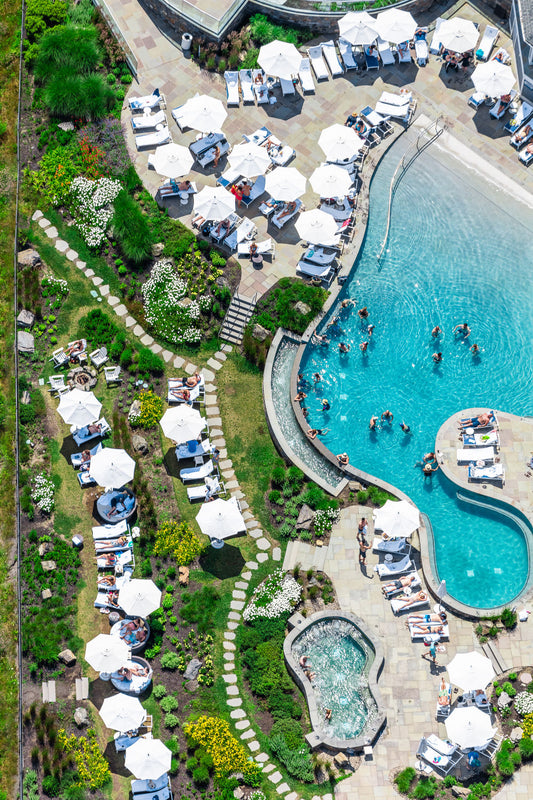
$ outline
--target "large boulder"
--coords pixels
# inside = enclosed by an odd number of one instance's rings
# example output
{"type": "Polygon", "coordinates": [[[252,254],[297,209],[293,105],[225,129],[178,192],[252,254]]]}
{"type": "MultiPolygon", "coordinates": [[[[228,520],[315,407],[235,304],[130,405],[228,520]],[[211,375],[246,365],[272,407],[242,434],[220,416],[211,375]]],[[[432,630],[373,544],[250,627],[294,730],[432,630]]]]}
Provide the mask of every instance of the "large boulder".
{"type": "Polygon", "coordinates": [[[17,257],[17,261],[20,266],[29,266],[36,267],[41,265],[41,259],[39,253],[33,249],[29,248],[18,252],[17,257]]]}
{"type": "Polygon", "coordinates": [[[311,526],[314,516],[314,512],[309,506],[304,503],[301,508],[297,521],[296,525],[297,529],[309,530],[311,526]]]}
{"type": "Polygon", "coordinates": [[[34,313],[28,310],[24,309],[20,311],[17,317],[17,323],[19,327],[24,328],[30,328],[33,326],[35,319],[34,313]]]}
{"type": "Polygon", "coordinates": [[[294,307],[296,311],[305,316],[311,312],[311,307],[302,301],[298,301],[295,305],[294,307]]]}
{"type": "Polygon", "coordinates": [[[190,572],[189,568],[181,565],[178,569],[178,578],[180,586],[187,586],[189,582],[189,576],[190,572]]]}
{"type": "Polygon", "coordinates": [[[505,708],[510,705],[511,705],[512,701],[511,697],[509,696],[507,692],[503,691],[499,697],[498,696],[498,700],[497,704],[499,708],[505,708]]]}
{"type": "Polygon", "coordinates": [[[144,437],[138,434],[134,434],[132,438],[132,444],[134,451],[144,455],[148,453],[149,451],[148,443],[144,437]]]}
{"type": "Polygon", "coordinates": [[[523,737],[523,730],[520,726],[516,726],[511,732],[510,737],[511,741],[515,742],[519,742],[523,737]]]}
{"type": "Polygon", "coordinates": [[[65,649],[58,654],[58,659],[67,666],[72,666],[76,664],[76,657],[74,653],[69,649],[65,649]]]}
{"type": "Polygon", "coordinates": [[[152,257],[157,258],[158,258],[163,254],[164,248],[165,247],[164,243],[157,243],[152,245],[152,257]]]}
{"type": "Polygon", "coordinates": [[[257,323],[253,326],[252,334],[253,338],[261,342],[265,341],[268,337],[272,335],[270,331],[261,325],[257,323]]]}
{"type": "Polygon", "coordinates": [[[203,664],[201,660],[196,658],[192,658],[187,667],[184,674],[184,680],[196,680],[203,664]]]}
{"type": "Polygon", "coordinates": [[[35,349],[34,340],[34,336],[28,332],[23,330],[19,330],[17,334],[17,347],[19,352],[24,353],[33,353],[35,349]]]}
{"type": "Polygon", "coordinates": [[[89,718],[87,710],[83,707],[79,707],[75,709],[74,717],[74,721],[78,727],[82,727],[89,724],[89,718]]]}

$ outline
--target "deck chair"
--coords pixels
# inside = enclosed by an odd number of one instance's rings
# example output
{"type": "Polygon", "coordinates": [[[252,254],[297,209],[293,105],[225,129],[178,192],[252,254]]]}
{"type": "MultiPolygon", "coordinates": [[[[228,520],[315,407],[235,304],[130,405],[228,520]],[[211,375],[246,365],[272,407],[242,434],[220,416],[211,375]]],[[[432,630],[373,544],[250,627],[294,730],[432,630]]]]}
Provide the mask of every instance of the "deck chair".
{"type": "Polygon", "coordinates": [[[238,226],[231,231],[223,241],[223,244],[228,247],[231,251],[236,250],[239,243],[250,242],[257,231],[255,224],[248,218],[244,217],[238,226]]]}
{"type": "Polygon", "coordinates": [[[505,102],[500,98],[489,111],[491,117],[498,120],[502,118],[506,113],[517,94],[516,90],[511,90],[510,95],[510,100],[507,102],[505,102]]]}
{"type": "Polygon", "coordinates": [[[439,34],[439,30],[441,25],[444,20],[440,16],[436,20],[435,27],[431,43],[429,49],[431,53],[437,55],[440,53],[442,45],[439,34]]]}
{"type": "Polygon", "coordinates": [[[67,365],[69,363],[69,359],[64,349],[65,348],[59,348],[53,352],[52,357],[48,360],[53,361],[55,367],[59,367],[67,365]]]}
{"type": "Polygon", "coordinates": [[[268,103],[268,88],[266,82],[266,75],[262,69],[254,69],[252,71],[253,89],[258,105],[268,103]]]}
{"type": "Polygon", "coordinates": [[[429,53],[427,41],[425,32],[421,32],[420,34],[415,34],[414,46],[415,46],[416,61],[419,66],[424,66],[427,64],[429,57],[429,53]]]}
{"type": "Polygon", "coordinates": [[[482,460],[486,462],[493,462],[495,453],[494,451],[494,447],[486,447],[481,447],[474,450],[470,448],[462,449],[457,449],[457,460],[458,464],[472,463],[473,461],[482,460]]]}
{"type": "Polygon", "coordinates": [[[207,439],[199,442],[195,440],[177,445],[175,449],[176,458],[178,461],[211,454],[213,450],[213,446],[208,438],[207,439]]]}
{"type": "Polygon", "coordinates": [[[311,63],[309,58],[302,58],[298,74],[303,93],[310,92],[315,92],[315,87],[311,69],[311,63]]]}
{"type": "MultiPolygon", "coordinates": [[[[271,253],[273,249],[273,243],[271,238],[262,241],[257,243],[257,253],[263,255],[271,253]]],[[[238,256],[250,256],[250,242],[242,242],[237,245],[237,252],[238,256]]]]}
{"type": "Polygon", "coordinates": [[[226,86],[227,106],[233,105],[240,106],[239,80],[239,73],[236,71],[225,71],[224,75],[226,86]]]}
{"type": "Polygon", "coordinates": [[[481,61],[487,61],[490,57],[492,49],[498,38],[499,32],[497,28],[489,25],[487,25],[483,34],[482,39],[476,51],[476,58],[481,61]]]}
{"type": "Polygon", "coordinates": [[[273,165],[278,166],[285,166],[294,158],[296,154],[294,149],[288,145],[282,145],[277,151],[276,153],[271,155],[271,160],[273,165]]]}
{"type": "MultiPolygon", "coordinates": [[[[82,458],[82,453],[73,453],[70,458],[72,465],[74,469],[79,469],[83,463],[82,458]]],[[[90,453],[91,457],[103,449],[102,443],[100,443],[91,448],[90,453]]]]}
{"type": "Polygon", "coordinates": [[[215,464],[211,459],[200,466],[191,468],[187,468],[180,470],[180,478],[184,483],[203,480],[215,470],[215,464]]]}
{"type": "Polygon", "coordinates": [[[296,273],[309,277],[326,281],[331,277],[332,269],[331,265],[318,265],[301,259],[296,266],[296,273]]]}
{"type": "Polygon", "coordinates": [[[335,77],[344,74],[344,69],[338,57],[333,40],[321,43],[321,45],[323,54],[333,77],[335,77]]]}
{"type": "Polygon", "coordinates": [[[241,203],[246,207],[250,206],[254,201],[264,193],[266,184],[264,175],[259,175],[255,180],[252,185],[250,193],[248,197],[242,196],[241,203]]]}
{"type": "Polygon", "coordinates": [[[373,552],[399,554],[404,554],[404,552],[409,546],[405,538],[391,539],[383,539],[380,537],[375,537],[372,544],[372,548],[373,552]]]}
{"type": "Polygon", "coordinates": [[[409,599],[401,598],[392,598],[390,602],[393,613],[397,615],[405,611],[410,612],[412,609],[423,608],[429,605],[428,599],[428,595],[426,594],[424,599],[418,600],[413,603],[409,603],[409,599]]]}
{"type": "Polygon", "coordinates": [[[137,779],[131,781],[131,788],[134,798],[136,798],[138,794],[148,792],[153,793],[151,794],[157,793],[168,787],[169,781],[167,773],[164,773],[161,777],[156,780],[141,780],[137,779]]]}
{"type": "Polygon", "coordinates": [[[463,433],[462,438],[464,448],[473,448],[472,452],[475,457],[479,451],[477,448],[492,446],[499,448],[499,436],[497,430],[493,430],[486,433],[478,433],[469,434],[463,433]]]}
{"type": "Polygon", "coordinates": [[[271,219],[272,219],[272,223],[276,228],[281,229],[288,221],[292,219],[303,209],[303,205],[301,199],[295,200],[296,206],[292,213],[281,216],[284,210],[281,208],[279,212],[275,212],[271,219]]]}
{"type": "Polygon", "coordinates": [[[471,106],[476,109],[477,109],[485,102],[486,96],[484,93],[475,91],[469,98],[467,102],[471,106]]]}
{"type": "Polygon", "coordinates": [[[528,148],[524,148],[521,152],[518,153],[518,159],[524,164],[529,167],[532,162],[533,164],[533,152],[528,152],[528,148]]]}
{"type": "Polygon", "coordinates": [[[48,391],[51,393],[58,392],[63,389],[68,387],[65,386],[65,380],[64,375],[52,375],[49,379],[50,387],[48,391]]]}
{"type": "Polygon", "coordinates": [[[83,488],[96,485],[96,481],[90,475],[88,471],[82,471],[77,474],[77,478],[80,484],[81,488],[83,488]]]}
{"type": "Polygon", "coordinates": [[[527,144],[533,135],[533,121],[525,124],[510,138],[509,142],[511,146],[518,150],[522,148],[526,144],[527,144]]]}
{"type": "Polygon", "coordinates": [[[221,494],[226,494],[226,490],[223,482],[220,482],[218,476],[213,476],[212,478],[206,477],[204,483],[200,485],[187,488],[187,494],[189,502],[200,501],[204,501],[209,493],[209,498],[221,494]]]}
{"type": "Polygon", "coordinates": [[[255,96],[253,86],[252,72],[248,69],[249,70],[239,70],[239,77],[243,101],[243,103],[255,103],[255,96]]]}
{"type": "Polygon", "coordinates": [[[397,47],[397,51],[399,63],[411,63],[412,59],[408,40],[404,42],[399,43],[397,47]]]}
{"type": "Polygon", "coordinates": [[[375,69],[379,69],[379,60],[378,56],[371,52],[368,46],[364,48],[364,53],[367,70],[375,69]]]}
{"type": "Polygon", "coordinates": [[[284,96],[292,96],[296,94],[296,91],[294,83],[292,79],[287,79],[279,78],[283,97],[284,96]]]}
{"type": "Polygon", "coordinates": [[[390,46],[390,43],[378,37],[377,42],[378,49],[383,65],[390,65],[395,64],[395,60],[393,52],[390,46]]]}
{"type": "Polygon", "coordinates": [[[228,188],[238,181],[241,176],[240,171],[230,167],[225,173],[221,175],[216,179],[216,183],[224,188],[228,188]]]}
{"type": "Polygon", "coordinates": [[[492,481],[499,482],[503,485],[505,482],[505,472],[502,464],[495,464],[482,467],[468,466],[468,481],[492,481]]]}
{"type": "Polygon", "coordinates": [[[512,135],[518,131],[522,125],[526,123],[530,119],[533,114],[533,106],[529,103],[523,100],[520,106],[509,121],[505,124],[504,129],[512,135]]]}
{"type": "Polygon", "coordinates": [[[162,130],[152,133],[139,135],[135,137],[135,141],[137,149],[150,148],[155,148],[160,145],[165,144],[171,141],[171,136],[167,125],[162,130]]]}
{"type": "Polygon", "coordinates": [[[88,426],[85,426],[73,433],[73,438],[77,445],[81,446],[95,438],[103,437],[110,433],[111,429],[104,416],[97,421],[97,423],[100,427],[100,432],[89,434],[88,431],[88,426]]]}
{"type": "Polygon", "coordinates": [[[449,625],[437,622],[422,623],[409,623],[408,625],[412,641],[416,641],[422,639],[436,642],[442,639],[449,639],[449,625]],[[427,632],[426,628],[430,629],[430,633],[427,632]]]}
{"type": "Polygon", "coordinates": [[[358,65],[354,58],[353,49],[351,43],[341,38],[337,40],[339,52],[343,63],[346,70],[354,69],[356,70],[358,69],[358,65]]]}
{"type": "Polygon", "coordinates": [[[89,354],[91,362],[96,369],[100,368],[108,361],[107,348],[103,346],[89,354]]]}
{"type": "Polygon", "coordinates": [[[413,569],[413,565],[409,555],[405,555],[401,560],[394,562],[386,562],[376,565],[374,569],[381,579],[396,576],[413,569]]]}
{"type": "Polygon", "coordinates": [[[435,737],[441,743],[441,749],[436,749],[434,742],[430,737],[423,737],[420,742],[417,751],[417,757],[425,761],[432,766],[433,769],[446,775],[451,771],[458,766],[464,755],[459,752],[456,745],[449,744],[435,737]],[[441,751],[446,749],[446,753],[441,751]]]}
{"type": "Polygon", "coordinates": [[[122,379],[120,375],[121,371],[121,367],[117,365],[115,366],[104,367],[104,373],[107,385],[115,383],[121,382],[122,379]]]}
{"type": "Polygon", "coordinates": [[[317,80],[317,81],[329,79],[329,74],[324,60],[322,54],[322,47],[319,45],[307,49],[307,53],[317,80]]]}
{"type": "MultiPolygon", "coordinates": [[[[387,584],[382,585],[382,590],[388,589],[384,593],[388,600],[396,595],[404,592],[404,586],[395,586],[395,582],[394,580],[390,582],[390,585],[387,589],[387,584]]],[[[420,577],[417,572],[413,572],[404,577],[412,578],[412,581],[410,585],[411,589],[413,590],[421,585],[420,577]]]]}
{"type": "Polygon", "coordinates": [[[443,721],[449,716],[451,708],[452,690],[451,683],[445,683],[445,688],[443,689],[439,688],[439,692],[436,707],[436,717],[437,721],[443,721]]]}
{"type": "Polygon", "coordinates": [[[130,98],[129,102],[130,110],[134,112],[144,111],[144,109],[152,109],[157,107],[161,104],[163,99],[160,94],[159,89],[155,88],[151,95],[140,97],[130,98]]]}
{"type": "Polygon", "coordinates": [[[161,110],[154,114],[148,114],[144,113],[141,115],[132,116],[131,121],[133,131],[139,131],[155,129],[158,124],[166,124],[166,116],[165,111],[161,110]]]}
{"type": "Polygon", "coordinates": [[[501,47],[497,51],[493,57],[493,60],[498,60],[504,64],[508,64],[511,62],[511,58],[508,52],[505,48],[501,47]]]}
{"type": "Polygon", "coordinates": [[[118,537],[129,531],[129,526],[127,520],[120,520],[116,525],[108,524],[93,527],[92,532],[93,540],[104,539],[109,539],[118,537]]]}
{"type": "Polygon", "coordinates": [[[247,135],[243,133],[243,139],[247,142],[259,145],[260,146],[271,136],[271,132],[265,125],[255,131],[251,134],[247,135]]]}

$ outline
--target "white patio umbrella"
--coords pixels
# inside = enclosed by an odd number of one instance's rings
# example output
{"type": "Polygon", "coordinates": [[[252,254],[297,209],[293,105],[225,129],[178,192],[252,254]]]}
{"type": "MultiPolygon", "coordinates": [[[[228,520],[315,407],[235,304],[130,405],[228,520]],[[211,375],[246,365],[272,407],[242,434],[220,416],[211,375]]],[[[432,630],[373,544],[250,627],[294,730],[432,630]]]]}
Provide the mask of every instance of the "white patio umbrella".
{"type": "Polygon", "coordinates": [[[281,201],[292,201],[298,198],[305,192],[306,184],[306,178],[295,167],[278,167],[266,176],[265,183],[265,189],[275,199],[281,201]]]}
{"type": "Polygon", "coordinates": [[[187,405],[183,405],[167,409],[160,422],[164,435],[179,444],[181,444],[196,439],[204,429],[206,425],[206,420],[202,418],[199,412],[187,405]]]}
{"type": "Polygon", "coordinates": [[[336,243],[335,235],[338,230],[338,224],[332,215],[326,213],[318,209],[313,209],[300,215],[295,225],[297,232],[302,239],[312,244],[329,245],[336,243]]]}
{"type": "Polygon", "coordinates": [[[492,725],[490,715],[475,706],[456,708],[445,721],[446,730],[448,738],[461,748],[466,748],[481,747],[485,745],[492,739],[495,734],[495,730],[492,725]]]}
{"type": "Polygon", "coordinates": [[[172,754],[160,739],[147,739],[139,738],[135,743],[126,749],[125,756],[125,765],[137,779],[143,780],[148,779],[156,780],[170,769],[172,754]]]}
{"type": "Polygon", "coordinates": [[[323,129],[318,140],[319,145],[326,155],[327,159],[333,161],[339,161],[351,158],[360,150],[364,143],[363,141],[353,129],[338,123],[335,123],[327,128],[323,129]]]}
{"type": "Polygon", "coordinates": [[[384,506],[378,509],[374,513],[374,527],[387,533],[389,537],[393,538],[410,536],[419,526],[420,522],[420,517],[418,509],[416,507],[404,500],[398,501],[387,500],[384,506]]]}
{"type": "Polygon", "coordinates": [[[339,20],[339,27],[340,37],[354,45],[371,45],[378,37],[376,21],[366,10],[361,12],[349,12],[339,20]]]}
{"type": "Polygon", "coordinates": [[[146,717],[146,712],[138,698],[120,693],[106,698],[103,703],[99,711],[101,717],[107,727],[123,733],[128,731],[137,729],[143,722],[146,717]]]}
{"type": "Polygon", "coordinates": [[[222,187],[215,187],[205,186],[194,198],[194,211],[199,214],[207,220],[224,220],[231,212],[235,211],[235,197],[222,187]]]}
{"type": "Polygon", "coordinates": [[[322,197],[344,197],[348,192],[353,182],[348,171],[334,164],[326,164],[317,168],[311,176],[310,181],[312,189],[322,197]]]}
{"type": "Polygon", "coordinates": [[[390,9],[378,14],[376,22],[378,32],[380,37],[386,41],[398,44],[411,39],[414,35],[417,25],[416,21],[409,12],[397,9],[390,9]]]}
{"type": "Polygon", "coordinates": [[[479,38],[479,32],[473,22],[459,17],[455,17],[444,21],[439,26],[439,39],[444,48],[456,53],[463,53],[473,49],[476,45],[479,38]]]}
{"type": "Polygon", "coordinates": [[[466,692],[478,689],[484,689],[495,676],[495,671],[490,660],[478,651],[457,654],[447,666],[449,677],[451,682],[466,692]]]}
{"type": "Polygon", "coordinates": [[[196,517],[199,526],[203,533],[211,539],[216,539],[221,540],[235,535],[246,530],[246,524],[239,508],[237,498],[232,498],[228,500],[217,499],[211,502],[202,504],[199,512],[196,517]]]}
{"type": "Polygon", "coordinates": [[[161,599],[161,592],[152,580],[142,579],[132,579],[123,585],[119,592],[118,600],[118,604],[128,616],[133,616],[146,617],[151,613],[160,607],[161,599]]]}
{"type": "Polygon", "coordinates": [[[271,161],[266,148],[257,145],[253,143],[246,143],[235,146],[228,159],[230,166],[237,171],[244,177],[249,178],[264,174],[271,163],[271,161]]]}
{"type": "Polygon", "coordinates": [[[258,63],[265,72],[280,78],[290,80],[293,74],[298,73],[301,63],[302,58],[295,45],[290,43],[275,40],[259,48],[258,63]]]}
{"type": "Polygon", "coordinates": [[[491,60],[484,63],[480,63],[475,69],[471,77],[475,87],[476,91],[484,94],[490,97],[498,97],[509,94],[516,81],[516,79],[511,68],[495,60],[491,60]]]}
{"type": "Polygon", "coordinates": [[[204,132],[218,131],[227,116],[227,112],[220,100],[207,95],[199,95],[186,101],[182,109],[183,125],[204,132]]]}
{"type": "Polygon", "coordinates": [[[130,648],[121,638],[107,634],[100,634],[87,643],[85,653],[85,660],[98,672],[110,673],[118,669],[126,663],[130,654],[130,648]]]}
{"type": "Polygon", "coordinates": [[[68,424],[82,427],[98,419],[102,405],[92,391],[86,392],[76,388],[61,396],[57,410],[64,421],[68,424]]]}
{"type": "Polygon", "coordinates": [[[133,479],[135,471],[136,463],[132,457],[123,449],[109,448],[104,448],[91,457],[89,471],[89,475],[101,486],[114,488],[120,488],[133,479]]]}
{"type": "Polygon", "coordinates": [[[154,167],[157,173],[171,179],[174,179],[186,175],[190,170],[194,160],[189,150],[185,146],[172,143],[157,147],[155,152],[153,161],[154,167]]]}

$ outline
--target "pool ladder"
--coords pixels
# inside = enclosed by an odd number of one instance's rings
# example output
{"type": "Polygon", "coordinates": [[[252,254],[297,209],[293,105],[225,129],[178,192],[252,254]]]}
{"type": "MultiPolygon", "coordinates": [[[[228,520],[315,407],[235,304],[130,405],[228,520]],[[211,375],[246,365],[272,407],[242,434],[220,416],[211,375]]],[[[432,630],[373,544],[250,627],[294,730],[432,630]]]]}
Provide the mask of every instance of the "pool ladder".
{"type": "Polygon", "coordinates": [[[407,148],[397,166],[392,178],[390,186],[388,208],[386,231],[377,260],[380,262],[388,240],[390,228],[391,218],[392,203],[397,187],[407,170],[420,154],[436,140],[444,131],[446,127],[441,114],[437,119],[433,121],[418,134],[416,141],[407,148]]]}

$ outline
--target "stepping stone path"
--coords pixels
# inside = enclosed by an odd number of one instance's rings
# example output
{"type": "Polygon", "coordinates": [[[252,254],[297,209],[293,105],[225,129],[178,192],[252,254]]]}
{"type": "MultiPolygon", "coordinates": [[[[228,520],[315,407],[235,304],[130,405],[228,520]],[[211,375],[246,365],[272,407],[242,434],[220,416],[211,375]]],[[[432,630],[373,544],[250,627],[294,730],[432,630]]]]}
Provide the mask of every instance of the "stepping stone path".
{"type": "MultiPolygon", "coordinates": [[[[241,707],[242,701],[234,670],[235,632],[241,622],[241,610],[245,607],[249,582],[260,564],[268,561],[271,546],[249,508],[233,470],[233,462],[228,459],[216,393],[216,374],[222,367],[233,347],[225,342],[207,363],[209,368],[202,369],[208,395],[206,414],[209,419],[211,431],[211,440],[220,451],[220,468],[224,475],[227,490],[240,501],[248,532],[255,543],[258,551],[254,560],[246,562],[243,572],[235,585],[223,644],[226,674],[222,676],[226,684],[227,702],[230,717],[240,738],[255,755],[255,760],[273,784],[277,784],[277,794],[284,795],[291,790],[287,783],[280,783],[282,776],[274,764],[268,763],[268,755],[260,752],[260,744],[255,739],[255,732],[241,707]]],[[[154,353],[160,353],[167,364],[172,360],[173,367],[184,371],[191,376],[198,371],[198,366],[156,344],[154,340],[130,314],[118,297],[110,294],[110,287],[86,265],[68,243],[59,238],[58,231],[44,216],[40,210],[36,210],[32,217],[52,241],[57,251],[65,255],[94,285],[102,298],[106,298],[109,305],[116,315],[122,318],[129,331],[154,353]]],[[[281,550],[276,546],[272,552],[272,560],[278,563],[281,559],[281,550]]],[[[293,792],[287,795],[287,800],[299,800],[297,793],[293,792]]]]}

